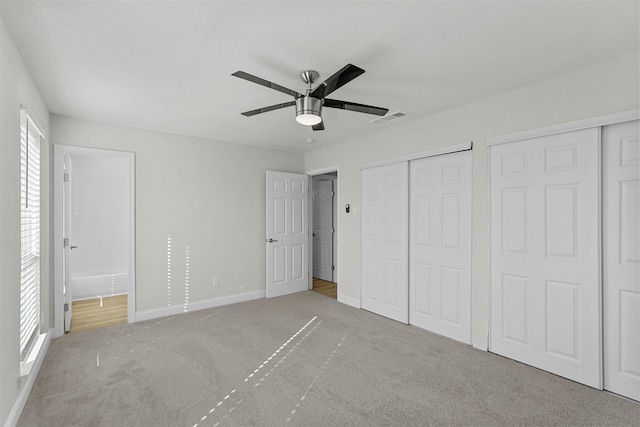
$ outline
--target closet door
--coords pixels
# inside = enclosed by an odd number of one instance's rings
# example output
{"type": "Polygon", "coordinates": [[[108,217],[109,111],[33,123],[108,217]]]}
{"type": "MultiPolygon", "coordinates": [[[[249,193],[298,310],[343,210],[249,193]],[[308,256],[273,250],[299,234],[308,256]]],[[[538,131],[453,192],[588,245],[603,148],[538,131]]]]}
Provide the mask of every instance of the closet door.
{"type": "Polygon", "coordinates": [[[404,323],[408,323],[408,192],[408,162],[404,162],[362,170],[362,308],[404,323]]]}
{"type": "Polygon", "coordinates": [[[490,350],[499,354],[597,388],[601,388],[601,323],[599,231],[599,128],[593,128],[498,145],[491,147],[491,323],[490,350]]]}
{"type": "Polygon", "coordinates": [[[640,217],[639,120],[603,127],[603,237],[604,251],[603,255],[604,299],[604,387],[611,391],[640,401],[640,235],[639,231],[640,217]]]}
{"type": "Polygon", "coordinates": [[[410,163],[410,244],[409,323],[466,343],[471,343],[471,151],[455,153],[416,160],[410,163]]]}

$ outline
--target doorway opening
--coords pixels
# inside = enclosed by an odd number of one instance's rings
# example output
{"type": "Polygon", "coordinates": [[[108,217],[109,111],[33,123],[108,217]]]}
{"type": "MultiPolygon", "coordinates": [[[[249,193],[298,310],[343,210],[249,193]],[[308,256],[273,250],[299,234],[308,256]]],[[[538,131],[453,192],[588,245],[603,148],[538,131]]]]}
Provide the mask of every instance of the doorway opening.
{"type": "Polygon", "coordinates": [[[87,299],[76,299],[72,301],[72,310],[73,316],[68,333],[75,333],[120,324],[127,323],[128,293],[109,296],[99,296],[87,299]]]}
{"type": "Polygon", "coordinates": [[[56,249],[54,254],[55,290],[54,326],[56,336],[60,336],[66,332],[74,332],[135,321],[135,206],[134,191],[135,167],[133,153],[68,146],[54,145],[54,238],[56,249]]]}
{"type": "Polygon", "coordinates": [[[312,274],[311,289],[326,296],[337,299],[338,291],[337,249],[338,225],[338,173],[337,168],[311,174],[312,212],[311,216],[312,234],[311,256],[312,264],[312,274]]]}

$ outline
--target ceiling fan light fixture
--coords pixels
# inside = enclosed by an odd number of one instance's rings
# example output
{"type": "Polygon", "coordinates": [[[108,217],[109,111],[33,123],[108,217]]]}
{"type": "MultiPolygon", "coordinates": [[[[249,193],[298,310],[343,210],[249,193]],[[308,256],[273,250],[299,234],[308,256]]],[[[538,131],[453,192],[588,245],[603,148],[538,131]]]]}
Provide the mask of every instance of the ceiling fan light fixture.
{"type": "Polygon", "coordinates": [[[309,96],[304,96],[296,99],[296,121],[302,125],[311,126],[319,124],[322,120],[321,116],[322,100],[320,99],[309,96]]]}
{"type": "Polygon", "coordinates": [[[312,126],[320,123],[322,120],[320,116],[315,114],[310,114],[306,113],[308,114],[300,114],[296,116],[296,121],[301,124],[304,125],[308,126],[312,126]]]}

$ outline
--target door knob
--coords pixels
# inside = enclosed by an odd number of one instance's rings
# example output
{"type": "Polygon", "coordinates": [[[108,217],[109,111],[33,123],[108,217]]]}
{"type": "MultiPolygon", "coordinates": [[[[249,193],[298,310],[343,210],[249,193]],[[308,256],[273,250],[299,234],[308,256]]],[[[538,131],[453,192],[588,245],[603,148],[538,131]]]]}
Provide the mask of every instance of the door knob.
{"type": "Polygon", "coordinates": [[[73,245],[72,245],[71,244],[70,249],[75,249],[79,246],[73,245]]]}
{"type": "Polygon", "coordinates": [[[277,242],[279,240],[277,240],[270,238],[268,240],[269,243],[277,242]]]}

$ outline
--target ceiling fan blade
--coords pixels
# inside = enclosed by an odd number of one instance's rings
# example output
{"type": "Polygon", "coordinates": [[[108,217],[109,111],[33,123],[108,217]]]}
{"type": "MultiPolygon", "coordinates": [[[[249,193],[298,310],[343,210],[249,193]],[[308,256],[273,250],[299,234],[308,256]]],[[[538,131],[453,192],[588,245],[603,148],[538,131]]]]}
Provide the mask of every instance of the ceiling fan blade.
{"type": "Polygon", "coordinates": [[[378,107],[350,102],[346,101],[342,101],[333,99],[325,99],[324,102],[323,107],[327,107],[347,110],[376,115],[380,116],[384,116],[388,112],[387,108],[378,107]]]}
{"type": "Polygon", "coordinates": [[[362,74],[366,71],[351,64],[347,64],[347,65],[327,79],[313,90],[310,94],[311,96],[319,99],[323,98],[362,74]]]}
{"type": "Polygon", "coordinates": [[[322,120],[321,122],[317,124],[312,126],[313,131],[316,131],[325,130],[324,124],[322,120]]]}
{"type": "Polygon", "coordinates": [[[241,113],[243,115],[248,117],[259,114],[279,109],[284,108],[295,105],[295,101],[290,101],[292,102],[283,103],[265,107],[245,112],[241,113]]]}
{"type": "Polygon", "coordinates": [[[237,71],[230,75],[261,85],[275,90],[292,96],[295,98],[303,96],[303,95],[297,92],[287,88],[268,81],[264,79],[258,77],[242,71],[237,71]]]}

